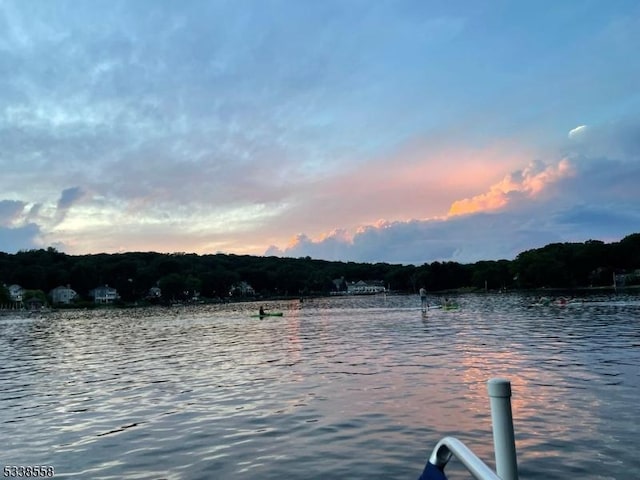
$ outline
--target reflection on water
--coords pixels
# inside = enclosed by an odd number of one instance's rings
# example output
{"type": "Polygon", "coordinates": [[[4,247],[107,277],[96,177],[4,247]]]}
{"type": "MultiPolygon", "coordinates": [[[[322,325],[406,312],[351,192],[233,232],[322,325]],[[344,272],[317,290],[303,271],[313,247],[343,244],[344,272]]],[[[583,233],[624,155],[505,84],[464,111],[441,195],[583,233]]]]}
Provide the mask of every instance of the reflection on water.
{"type": "MultiPolygon", "coordinates": [[[[268,305],[285,313],[283,317],[253,318],[257,304],[119,311],[73,311],[26,318],[0,317],[0,419],[5,465],[54,465],[57,478],[168,478],[172,479],[315,478],[417,478],[434,444],[444,435],[456,435],[491,465],[493,461],[487,379],[502,376],[512,380],[514,417],[521,478],[640,478],[640,463],[631,446],[636,444],[640,413],[637,400],[640,384],[640,300],[631,297],[589,298],[582,306],[530,308],[528,298],[517,295],[467,295],[458,297],[461,308],[456,311],[431,310],[422,316],[417,297],[385,296],[320,299],[268,305]]],[[[452,478],[468,478],[455,461],[448,468],[452,478]]]]}

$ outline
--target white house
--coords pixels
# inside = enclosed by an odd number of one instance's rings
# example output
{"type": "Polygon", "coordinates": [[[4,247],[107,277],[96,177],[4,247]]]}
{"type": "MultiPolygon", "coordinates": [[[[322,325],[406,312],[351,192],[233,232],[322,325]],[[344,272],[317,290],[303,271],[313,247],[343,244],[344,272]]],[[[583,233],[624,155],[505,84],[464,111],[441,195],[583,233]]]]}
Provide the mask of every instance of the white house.
{"type": "Polygon", "coordinates": [[[8,287],[7,288],[12,301],[17,302],[22,302],[24,293],[25,291],[21,286],[16,284],[13,284],[8,287]]]}
{"type": "Polygon", "coordinates": [[[229,292],[229,296],[251,296],[255,295],[255,291],[253,287],[246,282],[242,281],[232,285],[232,286],[229,292]]]}
{"type": "Polygon", "coordinates": [[[347,290],[348,294],[372,294],[381,293],[385,292],[384,282],[380,281],[372,281],[366,282],[361,280],[357,282],[352,282],[347,285],[347,290]]]}
{"type": "Polygon", "coordinates": [[[79,296],[75,290],[71,289],[69,285],[66,286],[59,286],[53,289],[49,293],[49,295],[53,304],[69,304],[79,296]]]}
{"type": "Polygon", "coordinates": [[[109,285],[104,285],[94,289],[89,292],[90,297],[93,298],[95,303],[104,304],[109,304],[120,298],[116,289],[108,286],[109,285]]]}

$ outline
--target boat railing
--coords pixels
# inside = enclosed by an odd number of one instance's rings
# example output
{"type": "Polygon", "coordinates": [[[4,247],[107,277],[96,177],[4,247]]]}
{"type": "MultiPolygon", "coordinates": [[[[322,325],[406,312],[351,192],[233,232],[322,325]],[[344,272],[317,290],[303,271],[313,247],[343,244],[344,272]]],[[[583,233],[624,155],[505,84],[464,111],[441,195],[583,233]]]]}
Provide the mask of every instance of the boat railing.
{"type": "Polygon", "coordinates": [[[439,441],[435,447],[419,480],[446,480],[444,473],[444,468],[452,457],[457,458],[476,480],[518,480],[517,461],[511,404],[511,384],[507,379],[495,378],[488,381],[488,390],[490,401],[496,470],[494,471],[460,440],[454,437],[445,437],[439,441]]]}

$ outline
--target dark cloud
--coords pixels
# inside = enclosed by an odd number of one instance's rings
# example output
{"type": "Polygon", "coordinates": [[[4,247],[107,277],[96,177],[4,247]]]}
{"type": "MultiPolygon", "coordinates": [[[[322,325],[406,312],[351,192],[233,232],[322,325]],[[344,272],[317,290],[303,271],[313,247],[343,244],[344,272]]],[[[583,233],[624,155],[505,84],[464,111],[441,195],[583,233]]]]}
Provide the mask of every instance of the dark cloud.
{"type": "Polygon", "coordinates": [[[80,187],[71,187],[63,190],[57,204],[55,216],[54,220],[56,225],[62,222],[73,205],[79,202],[85,194],[84,190],[80,187]]]}
{"type": "Polygon", "coordinates": [[[640,231],[640,213],[635,211],[623,213],[602,209],[579,207],[558,211],[548,211],[548,205],[517,212],[487,213],[472,214],[443,221],[424,221],[396,222],[380,227],[368,227],[355,235],[351,241],[340,238],[329,237],[315,242],[305,236],[300,236],[292,246],[281,250],[272,247],[267,254],[295,257],[308,256],[332,260],[374,262],[386,262],[418,265],[426,262],[441,261],[455,261],[463,263],[471,263],[482,260],[513,259],[523,251],[557,242],[585,241],[591,239],[610,241],[618,240],[631,233],[640,231]]]}
{"type": "Polygon", "coordinates": [[[66,189],[62,191],[61,196],[56,207],[60,210],[68,210],[72,205],[78,201],[84,196],[84,192],[82,188],[78,187],[72,187],[66,189]]]}
{"type": "Polygon", "coordinates": [[[588,125],[574,130],[570,135],[570,141],[567,147],[569,156],[579,162],[587,162],[608,160],[613,161],[640,162],[640,118],[633,118],[627,117],[606,123],[592,126],[588,125]]]}
{"type": "Polygon", "coordinates": [[[39,241],[38,238],[41,233],[40,228],[35,224],[31,223],[24,226],[15,228],[9,228],[0,226],[0,251],[8,253],[15,253],[21,250],[28,250],[42,247],[42,245],[39,241]]]}
{"type": "Polygon", "coordinates": [[[640,212],[636,205],[616,204],[614,208],[608,208],[604,205],[576,205],[569,209],[555,213],[553,220],[563,229],[565,236],[575,235],[578,231],[583,235],[592,235],[594,239],[610,240],[620,238],[628,234],[640,232],[640,212]]]}
{"type": "Polygon", "coordinates": [[[9,224],[21,215],[26,205],[24,202],[13,200],[0,200],[0,226],[9,224]]]}

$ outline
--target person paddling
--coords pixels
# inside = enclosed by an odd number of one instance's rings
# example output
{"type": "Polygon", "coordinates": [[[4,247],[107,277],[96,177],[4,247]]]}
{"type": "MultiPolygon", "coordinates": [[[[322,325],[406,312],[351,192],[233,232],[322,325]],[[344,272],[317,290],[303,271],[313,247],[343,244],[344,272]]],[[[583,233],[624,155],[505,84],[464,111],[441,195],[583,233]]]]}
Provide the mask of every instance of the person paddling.
{"type": "Polygon", "coordinates": [[[423,286],[419,291],[420,296],[421,300],[421,307],[423,311],[426,311],[429,307],[427,299],[427,294],[426,290],[423,286]]]}

